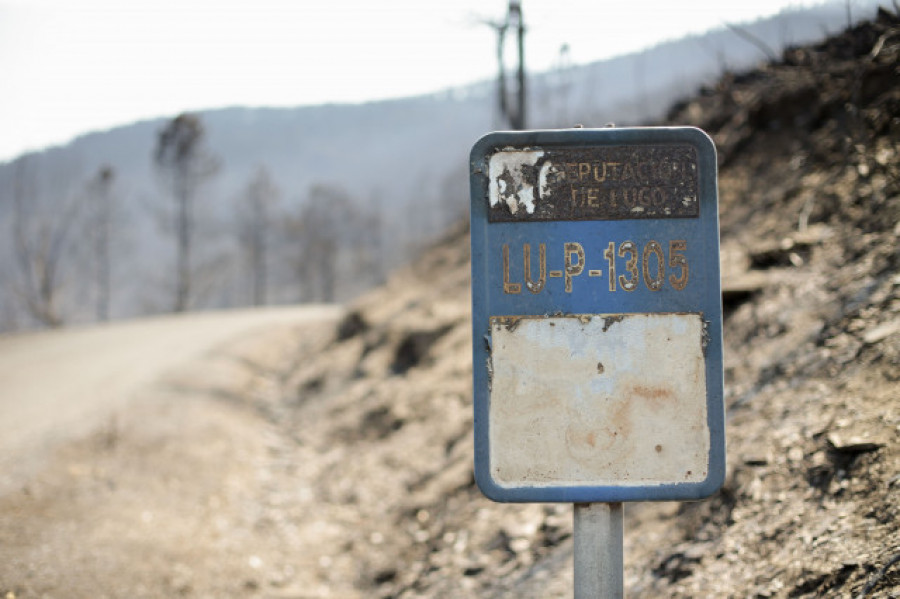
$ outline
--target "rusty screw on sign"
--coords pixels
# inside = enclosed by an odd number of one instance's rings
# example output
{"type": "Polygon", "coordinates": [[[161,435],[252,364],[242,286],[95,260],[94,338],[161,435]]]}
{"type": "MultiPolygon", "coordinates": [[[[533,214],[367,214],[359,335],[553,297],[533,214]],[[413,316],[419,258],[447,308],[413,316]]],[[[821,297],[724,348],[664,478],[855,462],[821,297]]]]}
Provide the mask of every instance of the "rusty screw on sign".
{"type": "Polygon", "coordinates": [[[487,497],[502,502],[570,502],[575,510],[575,597],[622,597],[623,501],[699,500],[717,491],[725,477],[725,456],[717,190],[715,149],[709,137],[695,128],[582,129],[491,133],[472,148],[470,163],[476,483],[487,497]]]}

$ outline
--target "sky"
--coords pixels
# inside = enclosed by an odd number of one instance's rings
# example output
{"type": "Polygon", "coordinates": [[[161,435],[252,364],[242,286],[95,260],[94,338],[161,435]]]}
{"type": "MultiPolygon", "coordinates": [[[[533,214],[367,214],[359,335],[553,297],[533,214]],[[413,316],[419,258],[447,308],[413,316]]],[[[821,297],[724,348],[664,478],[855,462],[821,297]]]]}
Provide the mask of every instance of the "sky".
{"type": "MultiPolygon", "coordinates": [[[[360,102],[436,92],[492,77],[496,70],[495,32],[486,23],[505,17],[507,0],[17,0],[0,0],[0,162],[25,152],[67,142],[79,134],[187,111],[229,106],[292,106],[339,102],[360,102]]],[[[526,63],[529,70],[542,71],[560,64],[562,46],[568,45],[568,64],[581,64],[639,50],[666,40],[774,14],[789,6],[816,4],[811,0],[755,0],[751,2],[668,0],[521,0],[526,26],[526,63]]]]}

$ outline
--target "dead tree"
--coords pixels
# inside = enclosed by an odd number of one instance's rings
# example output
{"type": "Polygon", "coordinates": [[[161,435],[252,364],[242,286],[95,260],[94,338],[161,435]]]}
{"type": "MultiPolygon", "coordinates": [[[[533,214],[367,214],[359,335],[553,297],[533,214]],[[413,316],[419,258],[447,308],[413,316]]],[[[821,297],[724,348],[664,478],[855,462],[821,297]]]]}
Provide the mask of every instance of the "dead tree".
{"type": "Polygon", "coordinates": [[[508,22],[517,29],[517,50],[518,58],[516,108],[510,110],[508,115],[513,130],[524,130],[526,126],[526,84],[525,73],[524,40],[525,28],[521,5],[521,0],[510,0],[508,22]]]}
{"type": "Polygon", "coordinates": [[[381,253],[381,221],[376,211],[363,208],[341,189],[327,185],[314,185],[297,217],[288,221],[288,234],[292,242],[294,271],[300,285],[300,301],[317,301],[334,302],[349,291],[358,291],[380,277],[382,265],[372,262],[380,260],[381,253]]]}
{"type": "Polygon", "coordinates": [[[316,185],[310,191],[309,197],[291,227],[298,251],[294,257],[295,270],[301,289],[301,301],[319,300],[327,302],[334,301],[336,293],[341,220],[348,213],[349,197],[341,191],[328,186],[316,185]]]}
{"type": "Polygon", "coordinates": [[[204,128],[198,116],[190,114],[181,114],[168,123],[159,133],[154,158],[158,171],[163,177],[175,203],[174,228],[176,243],[176,280],[173,310],[178,313],[187,310],[190,304],[192,291],[192,255],[196,226],[195,202],[198,188],[218,170],[218,162],[204,147],[204,128]]]}
{"type": "Polygon", "coordinates": [[[731,24],[725,23],[726,27],[737,35],[757,48],[764,54],[769,62],[775,63],[778,59],[777,53],[765,42],[759,37],[753,34],[746,28],[731,24]]]}
{"type": "Polygon", "coordinates": [[[112,269],[111,248],[113,232],[113,221],[116,208],[112,189],[115,177],[115,170],[107,165],[101,167],[88,186],[90,213],[89,233],[93,241],[94,282],[96,290],[96,316],[99,321],[108,321],[111,298],[111,285],[112,269]]]}
{"type": "Polygon", "coordinates": [[[251,276],[252,299],[253,305],[265,305],[267,299],[268,257],[272,232],[274,207],[280,192],[272,180],[266,167],[259,167],[242,194],[237,212],[239,241],[248,263],[251,276]]]}
{"type": "Polygon", "coordinates": [[[497,34],[498,86],[498,103],[501,115],[513,130],[523,130],[526,126],[526,86],[524,48],[524,40],[525,28],[521,5],[521,0],[510,0],[506,19],[498,22],[487,20],[480,21],[493,28],[497,34]],[[505,66],[505,42],[507,30],[513,27],[517,33],[517,43],[518,65],[516,76],[517,85],[516,89],[515,102],[511,102],[507,86],[507,76],[505,66]]]}
{"type": "Polygon", "coordinates": [[[40,206],[38,202],[38,192],[34,181],[27,171],[26,159],[21,159],[15,167],[13,186],[13,207],[12,230],[13,251],[19,275],[18,293],[27,312],[44,326],[53,327],[63,326],[64,321],[59,304],[59,297],[62,284],[62,267],[68,247],[69,235],[74,225],[79,207],[77,199],[62,199],[59,206],[40,206]]]}

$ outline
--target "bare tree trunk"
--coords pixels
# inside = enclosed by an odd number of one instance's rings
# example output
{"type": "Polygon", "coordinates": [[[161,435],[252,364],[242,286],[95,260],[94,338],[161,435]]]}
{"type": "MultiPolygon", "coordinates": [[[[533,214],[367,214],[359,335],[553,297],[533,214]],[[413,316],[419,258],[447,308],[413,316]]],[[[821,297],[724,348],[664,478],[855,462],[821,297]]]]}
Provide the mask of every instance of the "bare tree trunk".
{"type": "Polygon", "coordinates": [[[322,301],[327,302],[334,302],[336,295],[336,245],[333,238],[325,238],[321,246],[321,255],[317,261],[322,301]]]}
{"type": "Polygon", "coordinates": [[[185,312],[188,308],[191,290],[191,248],[192,224],[191,195],[183,183],[178,194],[177,251],[176,291],[174,312],[185,312]]]}
{"type": "Polygon", "coordinates": [[[270,238],[273,233],[273,212],[280,193],[265,167],[260,165],[239,199],[237,210],[238,239],[246,256],[250,272],[251,297],[253,305],[265,305],[267,301],[269,248],[270,238]]]}
{"type": "Polygon", "coordinates": [[[197,189],[202,182],[214,174],[218,168],[218,161],[203,148],[204,128],[199,118],[194,115],[181,114],[159,132],[155,154],[155,163],[161,173],[169,177],[168,181],[175,203],[176,272],[174,312],[186,311],[191,303],[192,283],[192,246],[195,229],[194,200],[197,189]]]}
{"type": "Polygon", "coordinates": [[[507,118],[509,113],[506,83],[506,78],[504,62],[505,35],[506,29],[506,24],[497,25],[497,33],[498,37],[497,46],[498,70],[498,97],[500,112],[503,118],[507,118]]]}
{"type": "Polygon", "coordinates": [[[44,213],[38,211],[34,206],[37,194],[24,180],[24,163],[20,163],[15,175],[13,206],[14,249],[23,283],[20,291],[27,311],[39,322],[50,327],[62,327],[63,319],[58,310],[58,293],[61,286],[60,275],[60,265],[63,258],[68,234],[76,215],[78,204],[74,201],[44,213]]]}
{"type": "Polygon", "coordinates": [[[766,43],[762,39],[751,33],[745,28],[726,23],[726,26],[733,32],[746,41],[752,44],[762,52],[770,62],[777,62],[778,57],[775,51],[766,43]]]}
{"type": "Polygon", "coordinates": [[[266,304],[266,295],[267,279],[266,262],[265,258],[266,254],[265,240],[259,238],[253,253],[254,270],[253,289],[253,299],[254,305],[259,306],[266,304]]]}
{"type": "Polygon", "coordinates": [[[98,231],[97,256],[97,317],[99,321],[109,321],[111,290],[111,285],[110,281],[111,275],[110,252],[109,248],[111,233],[111,228],[109,218],[104,218],[98,231]]]}
{"type": "Polygon", "coordinates": [[[94,250],[95,256],[96,314],[98,321],[108,321],[110,312],[112,267],[111,261],[112,224],[114,207],[111,189],[115,173],[111,167],[106,166],[101,168],[94,183],[92,191],[94,205],[93,226],[94,250]]]}
{"type": "Polygon", "coordinates": [[[524,45],[524,36],[525,28],[520,0],[515,3],[510,2],[510,11],[517,13],[518,25],[517,31],[518,37],[518,46],[517,99],[517,107],[513,128],[517,130],[524,130],[526,127],[526,85],[525,68],[524,45]]]}
{"type": "Polygon", "coordinates": [[[521,0],[510,0],[506,20],[499,23],[487,23],[496,29],[498,37],[497,49],[498,67],[498,94],[500,111],[503,118],[509,122],[509,126],[516,131],[525,129],[526,82],[524,58],[524,41],[525,27],[522,13],[521,0]],[[517,79],[517,87],[515,99],[515,106],[511,106],[507,93],[504,60],[504,44],[506,31],[512,25],[516,26],[517,33],[517,42],[518,64],[516,79],[517,79]]]}

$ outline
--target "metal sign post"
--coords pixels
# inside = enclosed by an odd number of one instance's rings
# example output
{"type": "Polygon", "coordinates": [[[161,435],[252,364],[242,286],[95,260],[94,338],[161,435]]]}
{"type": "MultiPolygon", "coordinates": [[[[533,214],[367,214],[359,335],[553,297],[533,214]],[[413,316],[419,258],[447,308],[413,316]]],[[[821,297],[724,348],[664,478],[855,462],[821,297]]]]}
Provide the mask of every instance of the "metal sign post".
{"type": "Polygon", "coordinates": [[[692,127],[508,132],[488,134],[471,151],[471,217],[475,415],[475,476],[484,495],[502,502],[570,502],[575,504],[576,596],[621,596],[622,502],[699,499],[713,494],[723,483],[725,466],[718,219],[715,149],[709,137],[692,127]]]}
{"type": "Polygon", "coordinates": [[[623,545],[624,537],[623,514],[623,503],[593,503],[591,504],[574,504],[574,581],[575,599],[595,599],[599,598],[620,599],[624,596],[623,571],[623,545]]]}

